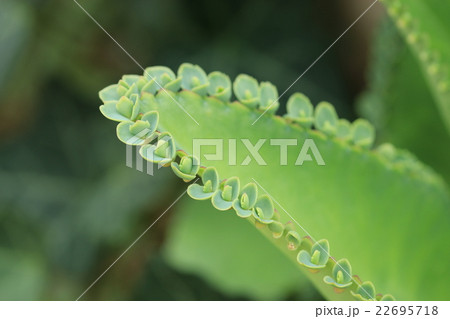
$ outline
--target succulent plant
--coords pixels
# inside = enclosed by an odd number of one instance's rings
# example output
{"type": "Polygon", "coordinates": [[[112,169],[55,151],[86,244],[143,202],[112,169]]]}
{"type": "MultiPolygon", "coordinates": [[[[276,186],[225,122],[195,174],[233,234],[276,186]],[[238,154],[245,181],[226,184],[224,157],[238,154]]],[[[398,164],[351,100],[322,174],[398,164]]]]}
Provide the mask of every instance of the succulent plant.
{"type": "MultiPolygon", "coordinates": [[[[125,76],[116,84],[109,86],[99,93],[103,103],[99,110],[109,119],[120,122],[117,131],[118,138],[126,143],[130,137],[137,137],[142,157],[154,163],[172,167],[173,172],[184,181],[190,181],[199,176],[202,182],[189,185],[187,191],[190,197],[197,200],[211,199],[211,206],[221,211],[233,209],[238,216],[247,220],[272,241],[304,272],[327,298],[338,300],[393,300],[392,294],[402,299],[443,298],[448,295],[447,285],[441,280],[450,265],[450,259],[444,256],[440,258],[438,266],[415,262],[418,253],[429,256],[442,255],[436,242],[445,242],[450,239],[446,228],[450,198],[445,183],[434,173],[409,153],[386,143],[374,149],[375,130],[367,120],[358,119],[352,123],[338,117],[333,105],[322,101],[314,109],[309,99],[301,93],[294,93],[288,100],[287,113],[283,118],[272,114],[278,107],[278,90],[268,82],[259,83],[252,76],[240,74],[232,84],[227,75],[216,71],[208,75],[198,66],[186,63],[181,65],[176,75],[165,67],[148,68],[143,76],[125,76]],[[297,156],[288,155],[286,167],[278,165],[279,158],[262,146],[259,151],[267,158],[267,165],[261,167],[254,160],[242,165],[229,166],[226,160],[211,160],[201,154],[196,159],[192,153],[192,140],[199,138],[247,138],[254,146],[258,140],[266,138],[294,138],[298,141],[314,140],[327,165],[295,165],[297,156]],[[435,229],[434,238],[424,236],[410,244],[421,230],[422,224],[435,229]],[[313,232],[326,234],[327,238],[315,242],[300,224],[313,232]],[[380,254],[397,257],[386,260],[382,270],[379,265],[380,254]],[[336,262],[330,255],[330,242],[337,256],[347,257],[336,262]],[[386,240],[376,239],[381,233],[390,242],[398,240],[397,245],[385,245],[386,240]],[[412,289],[425,280],[431,289],[412,289]],[[391,270],[397,276],[390,276],[390,284],[386,285],[386,276],[391,270]],[[365,196],[361,198],[352,196],[355,189],[365,196]],[[194,124],[188,114],[195,116],[199,125],[194,124]],[[230,101],[232,90],[238,101],[230,101]],[[375,285],[383,294],[375,295],[375,285]],[[404,273],[397,273],[397,269],[409,269],[404,273]],[[137,136],[140,131],[146,131],[144,137],[137,136]],[[359,276],[372,281],[360,282],[359,276]],[[156,81],[165,89],[156,89],[156,81]],[[186,112],[181,111],[177,103],[181,103],[186,112]],[[352,275],[352,268],[358,273],[359,277],[352,275]],[[262,184],[254,183],[254,177],[262,184]]],[[[243,155],[242,149],[237,148],[238,155],[243,155]]]]}

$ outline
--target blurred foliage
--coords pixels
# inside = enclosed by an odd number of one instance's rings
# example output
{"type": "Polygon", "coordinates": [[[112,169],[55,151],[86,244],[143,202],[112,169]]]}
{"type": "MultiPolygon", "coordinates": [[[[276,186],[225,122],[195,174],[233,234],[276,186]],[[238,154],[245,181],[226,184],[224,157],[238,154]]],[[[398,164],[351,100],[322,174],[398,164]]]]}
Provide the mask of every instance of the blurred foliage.
{"type": "MultiPolygon", "coordinates": [[[[97,91],[126,73],[142,73],[132,60],[72,1],[42,0],[2,0],[0,4],[0,299],[43,299],[74,300],[185,190],[169,171],[162,170],[152,177],[125,166],[125,150],[122,144],[111,137],[114,125],[103,120],[95,105],[99,105],[97,91]]],[[[325,1],[240,1],[214,2],[203,0],[138,1],[116,2],[79,0],[80,4],[143,66],[167,65],[175,69],[182,60],[200,64],[208,70],[219,69],[233,77],[242,71],[263,80],[269,79],[280,88],[287,88],[340,34],[352,21],[342,23],[358,1],[343,0],[336,4],[325,1]]],[[[218,268],[204,260],[204,273],[176,265],[173,260],[189,256],[189,252],[169,253],[161,248],[174,245],[172,236],[193,213],[185,208],[191,204],[183,200],[171,210],[85,295],[84,299],[193,300],[220,300],[266,298],[289,299],[318,299],[317,291],[296,287],[297,279],[289,280],[289,265],[278,265],[287,269],[281,277],[259,282],[240,273],[246,284],[226,280],[219,270],[226,266],[229,272],[236,263],[220,264],[218,268]]],[[[333,101],[340,115],[353,120],[355,113],[351,103],[363,84],[364,69],[349,70],[341,65],[351,65],[355,58],[343,46],[339,56],[330,51],[294,87],[311,97],[314,104],[322,100],[333,101]]],[[[247,255],[239,244],[233,246],[244,260],[260,258],[261,250],[272,250],[263,240],[258,249],[247,255]]],[[[364,51],[367,32],[350,44],[355,53],[364,51]]],[[[238,225],[228,225],[225,217],[210,217],[219,219],[223,235],[238,225]]],[[[434,165],[419,149],[404,143],[438,171],[441,164],[434,165]]],[[[207,245],[189,248],[200,256],[208,252],[207,245]]],[[[417,126],[411,126],[410,132],[421,134],[417,126]]],[[[357,28],[365,31],[363,18],[357,28]]],[[[427,124],[435,127],[434,116],[427,124]]],[[[352,30],[345,36],[349,38],[357,31],[352,30]]],[[[233,256],[229,246],[227,256],[233,256]]],[[[284,96],[280,105],[287,104],[284,96]]],[[[200,227],[197,236],[203,236],[200,227]]],[[[400,137],[396,142],[403,146],[400,137]]]]}
{"type": "Polygon", "coordinates": [[[233,294],[240,294],[256,300],[272,300],[283,299],[289,296],[296,296],[296,299],[301,299],[302,294],[308,293],[312,290],[311,285],[292,263],[286,263],[285,258],[280,251],[250,224],[244,220],[236,217],[234,213],[226,212],[217,212],[208,201],[195,201],[187,198],[178,207],[183,213],[174,217],[173,223],[168,233],[165,251],[169,261],[174,267],[196,273],[200,273],[210,282],[214,285],[222,287],[223,291],[233,294]]]}
{"type": "Polygon", "coordinates": [[[411,49],[419,65],[429,90],[435,102],[443,122],[450,133],[450,45],[449,40],[450,19],[447,18],[450,11],[450,2],[437,0],[419,1],[391,0],[383,0],[386,6],[389,14],[411,49]]]}
{"type": "Polygon", "coordinates": [[[368,118],[377,128],[379,142],[389,142],[399,147],[413,152],[420,160],[429,165],[435,170],[449,183],[450,179],[450,152],[443,151],[450,145],[450,136],[446,131],[444,122],[439,112],[439,107],[433,97],[420,68],[419,64],[391,21],[386,20],[381,25],[374,41],[374,47],[372,53],[372,61],[369,73],[368,90],[359,98],[359,105],[362,114],[368,118]]]}

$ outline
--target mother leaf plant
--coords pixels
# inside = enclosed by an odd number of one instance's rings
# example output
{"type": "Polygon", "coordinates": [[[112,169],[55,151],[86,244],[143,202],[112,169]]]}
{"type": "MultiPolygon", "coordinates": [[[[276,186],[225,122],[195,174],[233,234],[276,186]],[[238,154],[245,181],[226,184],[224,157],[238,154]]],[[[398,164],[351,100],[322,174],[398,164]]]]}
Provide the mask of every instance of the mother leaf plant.
{"type": "Polygon", "coordinates": [[[333,106],[326,102],[319,103],[315,109],[307,97],[295,92],[288,101],[286,116],[277,116],[273,114],[278,105],[277,89],[268,82],[259,83],[249,75],[239,75],[232,85],[228,76],[219,72],[206,73],[198,66],[182,63],[176,76],[169,68],[159,66],[147,68],[143,76],[126,75],[118,83],[108,86],[99,93],[103,103],[100,109],[105,117],[118,122],[117,135],[122,142],[140,147],[141,156],[151,162],[170,167],[177,176],[187,182],[199,177],[186,191],[193,200],[209,201],[219,214],[235,214],[237,218],[246,219],[271,240],[309,278],[325,297],[331,300],[364,300],[421,299],[448,299],[450,294],[447,281],[450,259],[444,249],[450,239],[448,230],[450,199],[447,187],[442,179],[407,152],[386,143],[373,149],[374,129],[367,121],[359,119],[351,123],[338,117],[333,106]],[[307,140],[313,140],[326,165],[318,165],[311,157],[300,166],[296,164],[298,152],[288,152],[281,166],[280,155],[266,142],[257,151],[264,160],[264,165],[248,157],[248,150],[241,142],[234,145],[237,160],[230,164],[231,151],[225,147],[222,158],[204,157],[211,149],[194,156],[193,143],[198,139],[247,140],[254,146],[261,140],[291,139],[300,145],[307,140]],[[232,92],[238,98],[231,102],[232,92]]]}

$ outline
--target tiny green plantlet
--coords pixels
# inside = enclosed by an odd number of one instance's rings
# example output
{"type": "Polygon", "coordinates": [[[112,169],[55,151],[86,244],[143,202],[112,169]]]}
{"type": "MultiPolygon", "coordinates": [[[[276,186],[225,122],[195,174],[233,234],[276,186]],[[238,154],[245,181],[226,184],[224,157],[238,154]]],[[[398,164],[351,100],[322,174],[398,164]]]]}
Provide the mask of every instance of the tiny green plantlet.
{"type": "Polygon", "coordinates": [[[260,109],[265,111],[266,110],[271,113],[275,113],[279,106],[278,97],[278,92],[276,87],[269,82],[262,82],[260,85],[260,109]]]}
{"type": "Polygon", "coordinates": [[[120,141],[126,144],[131,145],[140,145],[145,144],[147,140],[150,140],[156,137],[155,132],[157,128],[159,114],[155,111],[150,111],[142,115],[141,119],[136,119],[135,122],[127,120],[123,121],[118,124],[116,133],[120,141]]]}
{"type": "Polygon", "coordinates": [[[164,132],[166,133],[161,133],[158,137],[156,144],[149,144],[143,145],[140,151],[140,155],[145,159],[150,162],[164,166],[169,166],[176,156],[176,152],[175,143],[170,133],[164,132]]]}
{"type": "Polygon", "coordinates": [[[272,234],[273,238],[279,239],[278,238],[282,237],[285,229],[285,225],[278,221],[274,220],[273,220],[268,224],[268,228],[272,234]]]}
{"type": "Polygon", "coordinates": [[[339,119],[336,130],[336,136],[344,141],[348,142],[350,140],[355,136],[353,131],[352,133],[352,127],[349,121],[345,119],[339,119]]]}
{"type": "Polygon", "coordinates": [[[208,167],[203,173],[202,178],[203,186],[196,184],[189,185],[187,192],[189,195],[191,197],[198,200],[206,200],[211,198],[219,188],[219,179],[217,171],[214,167],[208,167]]]}
{"type": "Polygon", "coordinates": [[[273,221],[272,217],[274,216],[274,208],[273,203],[269,196],[264,194],[264,195],[260,196],[256,202],[255,207],[253,211],[253,216],[255,220],[263,224],[269,224],[273,221]]]}
{"type": "Polygon", "coordinates": [[[317,128],[326,134],[330,136],[336,135],[338,123],[338,117],[334,108],[330,103],[325,102],[321,102],[317,107],[315,114],[315,124],[317,128]]]}
{"type": "Polygon", "coordinates": [[[327,240],[323,239],[315,243],[311,248],[310,252],[301,249],[297,256],[297,261],[304,266],[308,268],[313,272],[317,271],[319,269],[325,268],[328,261],[328,256],[330,255],[329,244],[327,240]]]}
{"type": "Polygon", "coordinates": [[[251,216],[253,212],[253,209],[256,203],[257,199],[258,190],[256,184],[252,183],[249,183],[242,188],[241,193],[238,198],[235,199],[232,206],[236,212],[237,216],[243,218],[247,218],[251,216]]]}
{"type": "Polygon", "coordinates": [[[230,99],[232,94],[231,81],[228,75],[216,71],[209,74],[208,77],[209,83],[208,90],[208,94],[215,97],[219,99],[223,102],[228,102],[230,99]]]}
{"type": "Polygon", "coordinates": [[[307,129],[313,125],[314,121],[314,114],[313,106],[309,99],[304,95],[300,93],[294,93],[289,99],[287,103],[287,113],[284,117],[298,123],[303,127],[307,129]]]}
{"type": "Polygon", "coordinates": [[[260,88],[258,84],[257,80],[250,76],[245,74],[239,74],[236,79],[233,86],[234,92],[238,100],[244,105],[251,108],[255,108],[258,106],[260,94],[260,88]]]}
{"type": "Polygon", "coordinates": [[[365,282],[360,285],[356,291],[357,292],[351,292],[352,294],[357,300],[366,301],[374,300],[376,297],[375,288],[372,282],[365,282]]]}
{"type": "Polygon", "coordinates": [[[296,231],[290,230],[286,235],[286,240],[288,243],[288,249],[293,250],[295,251],[300,245],[302,240],[300,236],[296,231]]]}
{"type": "MultiPolygon", "coordinates": [[[[372,146],[374,142],[374,138],[375,134],[373,126],[367,121],[363,119],[358,119],[354,122],[353,127],[353,131],[352,133],[353,137],[353,141],[355,145],[358,145],[364,148],[370,149],[372,146]]],[[[338,129],[339,127],[339,121],[338,123],[338,129]]]]}
{"type": "MultiPolygon", "coordinates": [[[[181,83],[181,79],[176,77],[172,70],[166,67],[155,67],[147,68],[144,73],[147,83],[143,83],[141,92],[147,92],[151,94],[154,94],[162,88],[169,90],[176,91],[180,89],[181,83]]],[[[145,81],[142,78],[141,81],[145,81]]]]}
{"type": "Polygon", "coordinates": [[[179,72],[181,80],[181,86],[183,89],[190,90],[198,94],[202,95],[206,95],[209,86],[209,82],[208,78],[206,74],[199,66],[188,64],[184,64],[180,67],[179,72]]]}
{"type": "MultiPolygon", "coordinates": [[[[334,266],[332,272],[332,276],[328,276],[328,275],[324,277],[324,282],[329,285],[331,285],[338,289],[338,291],[351,285],[352,283],[352,277],[351,272],[352,274],[351,265],[347,259],[340,259],[334,266]]],[[[358,288],[363,289],[360,285],[358,288]]]]}
{"type": "MultiPolygon", "coordinates": [[[[450,257],[442,254],[441,243],[450,241],[448,208],[450,204],[448,188],[441,178],[406,151],[399,150],[390,144],[383,144],[374,148],[375,130],[368,121],[361,119],[351,122],[339,118],[332,104],[322,101],[315,107],[305,95],[295,92],[287,101],[287,114],[280,116],[273,114],[279,106],[277,89],[269,82],[259,82],[252,76],[241,74],[232,83],[227,75],[217,71],[207,74],[199,66],[186,63],[180,66],[176,74],[168,68],[159,66],[147,68],[143,76],[128,75],[99,92],[103,103],[100,110],[106,118],[118,122],[117,135],[122,142],[139,146],[141,156],[151,162],[164,166],[170,166],[175,175],[187,182],[199,177],[202,182],[195,182],[188,186],[187,193],[192,199],[209,201],[211,207],[226,214],[230,213],[251,223],[281,250],[311,281],[325,297],[331,300],[394,300],[437,299],[447,299],[450,295],[447,282],[441,278],[449,277],[450,257]],[[310,156],[302,166],[295,165],[297,154],[287,152],[286,165],[279,165],[280,158],[267,143],[261,145],[259,151],[266,165],[259,165],[256,160],[244,161],[245,165],[229,165],[229,152],[224,152],[223,158],[213,159],[202,152],[195,158],[193,150],[193,141],[197,139],[220,139],[227,140],[248,139],[254,146],[258,140],[290,138],[298,141],[313,140],[327,165],[316,165],[310,156]],[[339,261],[330,256],[331,246],[339,261]],[[199,126],[193,122],[190,116],[197,119],[199,126]],[[315,241],[312,236],[325,239],[315,241]],[[233,93],[237,100],[232,101],[233,93]]],[[[237,144],[236,152],[239,159],[247,157],[245,146],[237,144]]]]}
{"type": "Polygon", "coordinates": [[[229,210],[232,206],[234,201],[238,198],[239,194],[240,184],[238,177],[233,177],[224,181],[220,188],[220,190],[216,192],[212,198],[212,204],[216,209],[224,211],[229,210]]]}
{"type": "Polygon", "coordinates": [[[183,179],[183,181],[188,182],[194,179],[199,171],[200,167],[198,160],[198,159],[193,156],[182,154],[181,153],[181,158],[180,163],[172,162],[171,165],[173,172],[179,177],[183,179]]]}

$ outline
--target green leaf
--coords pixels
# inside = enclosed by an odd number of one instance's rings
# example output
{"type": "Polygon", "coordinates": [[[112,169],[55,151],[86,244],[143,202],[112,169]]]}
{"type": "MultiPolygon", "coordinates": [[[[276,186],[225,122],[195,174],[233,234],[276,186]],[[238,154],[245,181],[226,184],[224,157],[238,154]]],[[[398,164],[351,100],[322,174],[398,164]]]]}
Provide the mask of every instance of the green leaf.
{"type": "MultiPolygon", "coordinates": [[[[447,242],[449,238],[447,213],[450,202],[448,189],[437,175],[409,156],[397,155],[394,163],[378,151],[345,145],[341,140],[325,135],[338,121],[333,107],[317,106],[315,117],[316,127],[321,131],[305,129],[270,114],[264,114],[256,124],[249,127],[262,112],[243,107],[240,103],[223,103],[215,99],[205,98],[191,91],[184,90],[172,95],[157,93],[153,107],[160,113],[160,127],[171,132],[179,148],[188,154],[192,154],[193,139],[208,138],[238,139],[246,138],[254,145],[263,138],[296,138],[299,146],[306,140],[313,141],[327,165],[318,165],[312,160],[299,167],[294,164],[298,156],[297,152],[288,152],[287,166],[279,166],[280,155],[267,143],[258,150],[267,164],[262,166],[253,160],[247,165],[229,165],[228,156],[220,160],[200,156],[202,166],[207,167],[203,175],[213,166],[218,181],[218,174],[224,178],[236,175],[243,184],[256,180],[270,197],[276,199],[279,214],[274,214],[273,203],[260,197],[255,206],[253,218],[249,217],[266,236],[287,253],[287,257],[301,267],[296,260],[296,251],[287,251],[284,238],[274,239],[268,225],[274,221],[286,224],[293,218],[317,238],[327,238],[333,247],[333,255],[339,258],[345,257],[349,259],[359,277],[373,281],[379,291],[391,293],[403,299],[423,299],[444,298],[448,293],[447,284],[444,280],[450,260],[440,252],[437,242],[447,242]],[[201,125],[183,125],[188,117],[173,100],[182,101],[185,108],[201,125]],[[417,241],[417,235],[425,229],[433,229],[432,237],[428,232],[417,241]],[[428,263],[416,262],[423,260],[434,260],[437,253],[441,257],[438,263],[428,263]],[[241,123],[250,123],[247,131],[241,123]],[[389,246],[384,242],[383,238],[389,238],[389,246]]],[[[332,265],[331,261],[315,274],[306,274],[327,298],[346,300],[354,297],[349,293],[356,290],[343,271],[329,269],[332,265]],[[328,275],[326,281],[343,293],[337,294],[323,281],[323,275],[328,275]]],[[[218,183],[207,180],[200,189],[209,198],[217,191],[218,183]]],[[[245,158],[248,152],[244,145],[237,145],[237,158],[245,158]]],[[[315,261],[321,258],[312,254],[311,260],[315,261]]],[[[302,226],[295,230],[301,234],[302,226]]]]}
{"type": "Polygon", "coordinates": [[[450,137],[442,120],[436,103],[431,93],[417,61],[393,25],[389,20],[383,23],[375,39],[372,65],[369,71],[368,90],[363,94],[358,103],[362,114],[372,122],[379,133],[377,140],[381,143],[390,142],[398,147],[407,149],[414,154],[422,161],[433,168],[445,178],[446,182],[450,184],[450,152],[442,152],[450,143],[450,137]]]}
{"type": "MultiPolygon", "coordinates": [[[[136,83],[135,83],[131,85],[127,90],[124,95],[126,97],[131,97],[132,95],[136,95],[140,92],[139,91],[138,87],[136,83]]],[[[122,83],[124,82],[123,80],[122,83]]],[[[120,81],[119,82],[120,84],[120,81]]]]}
{"type": "MultiPolygon", "coordinates": [[[[288,152],[287,166],[279,166],[280,156],[267,143],[259,150],[267,164],[264,168],[253,162],[246,166],[230,166],[226,155],[223,161],[202,159],[202,165],[219,167],[221,176],[238,176],[241,182],[245,184],[255,179],[297,220],[301,222],[314,237],[327,238],[332,245],[335,256],[348,258],[361,278],[374,282],[379,291],[391,293],[398,298],[413,299],[432,295],[436,297],[446,293],[441,280],[432,279],[427,274],[427,281],[434,289],[413,289],[417,274],[425,272],[422,264],[411,264],[413,256],[428,256],[433,250],[434,239],[425,238],[413,247],[402,245],[402,250],[373,239],[379,237],[381,233],[390,238],[416,238],[424,223],[438,229],[434,235],[445,239],[447,233],[441,229],[445,226],[438,221],[445,215],[450,202],[448,192],[434,173],[414,170],[401,172],[391,163],[376,152],[360,149],[346,148],[316,131],[306,130],[285,123],[279,119],[266,114],[250,129],[245,131],[246,138],[251,139],[253,146],[261,137],[280,138],[296,138],[301,146],[306,139],[313,139],[326,164],[320,167],[314,161],[305,163],[302,167],[295,166],[298,152],[288,152]],[[397,256],[390,269],[372,266],[379,264],[380,256],[392,256],[397,256]],[[399,267],[409,269],[386,281],[384,271],[394,271],[399,267]],[[354,235],[357,228],[357,234],[365,234],[356,241],[354,235]],[[408,221],[409,227],[398,227],[408,221]],[[360,249],[369,245],[373,249],[360,249]]],[[[215,103],[188,91],[182,91],[176,94],[188,112],[202,124],[188,127],[180,125],[189,119],[167,95],[159,93],[156,97],[162,127],[174,134],[177,144],[188,153],[192,153],[192,138],[208,138],[239,139],[243,136],[241,123],[252,123],[258,116],[255,112],[236,103],[227,104],[215,103]]],[[[237,144],[237,157],[244,158],[248,153],[244,146],[237,144]]],[[[322,292],[330,299],[345,297],[332,295],[317,283],[322,292]]],[[[282,222],[290,220],[279,208],[282,222]]],[[[443,268],[437,267],[433,271],[441,277],[443,268]]]]}
{"type": "Polygon", "coordinates": [[[111,101],[113,102],[107,102],[103,105],[100,106],[100,110],[103,115],[107,118],[114,121],[127,121],[130,119],[118,112],[117,107],[116,109],[117,102],[115,101],[111,101]]]}
{"type": "Polygon", "coordinates": [[[117,84],[113,84],[103,89],[99,92],[99,96],[100,98],[104,103],[112,101],[117,101],[120,99],[121,95],[119,95],[118,90],[118,86],[117,84]]]}
{"type": "Polygon", "coordinates": [[[141,78],[139,75],[124,75],[123,77],[122,75],[122,79],[128,86],[128,88],[130,88],[138,82],[141,78]]]}
{"type": "Polygon", "coordinates": [[[133,108],[134,104],[130,99],[125,96],[122,96],[117,103],[116,107],[117,111],[118,112],[124,116],[130,120],[133,114],[133,108]]]}

